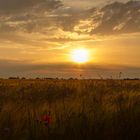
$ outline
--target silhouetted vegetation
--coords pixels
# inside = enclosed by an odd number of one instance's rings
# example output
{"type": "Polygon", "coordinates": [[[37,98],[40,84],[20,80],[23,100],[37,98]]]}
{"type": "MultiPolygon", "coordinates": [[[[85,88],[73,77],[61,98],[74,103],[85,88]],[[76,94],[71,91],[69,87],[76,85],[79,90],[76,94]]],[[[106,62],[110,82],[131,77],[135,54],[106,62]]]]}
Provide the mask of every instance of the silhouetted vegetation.
{"type": "Polygon", "coordinates": [[[10,77],[7,79],[21,79],[18,77],[10,77]]]}
{"type": "Polygon", "coordinates": [[[69,80],[47,79],[41,80],[19,79],[15,79],[11,78],[8,80],[0,80],[0,140],[46,140],[44,139],[52,140],[140,140],[140,135],[139,131],[140,129],[140,80],[95,80],[82,80],[74,79],[70,78],[69,80]]]}

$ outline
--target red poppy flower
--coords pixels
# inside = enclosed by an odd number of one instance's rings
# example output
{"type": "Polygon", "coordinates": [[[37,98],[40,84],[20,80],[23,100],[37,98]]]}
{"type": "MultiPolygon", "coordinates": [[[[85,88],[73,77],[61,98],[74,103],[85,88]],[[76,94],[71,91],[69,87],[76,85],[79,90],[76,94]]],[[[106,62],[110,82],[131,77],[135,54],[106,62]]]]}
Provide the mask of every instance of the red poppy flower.
{"type": "Polygon", "coordinates": [[[51,117],[49,115],[46,115],[42,116],[41,120],[46,123],[49,124],[51,123],[51,117]]]}

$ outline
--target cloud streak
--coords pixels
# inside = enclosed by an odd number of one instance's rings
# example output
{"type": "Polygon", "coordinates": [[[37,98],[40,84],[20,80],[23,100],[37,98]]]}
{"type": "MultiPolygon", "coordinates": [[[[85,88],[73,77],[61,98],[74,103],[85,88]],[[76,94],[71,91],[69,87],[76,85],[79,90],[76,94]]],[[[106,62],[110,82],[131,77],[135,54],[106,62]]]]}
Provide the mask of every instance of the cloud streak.
{"type": "Polygon", "coordinates": [[[90,64],[84,65],[80,67],[75,64],[69,63],[63,63],[45,64],[39,64],[29,63],[26,61],[18,61],[4,60],[0,60],[0,67],[1,65],[0,74],[1,77],[18,76],[23,77],[21,76],[34,77],[38,77],[36,76],[43,77],[62,77],[67,78],[72,77],[76,77],[78,78],[81,73],[84,76],[82,77],[88,78],[92,76],[92,78],[99,78],[98,75],[102,75],[105,78],[110,78],[110,76],[113,76],[115,78],[119,78],[117,77],[119,73],[119,72],[123,72],[124,77],[140,77],[139,70],[140,72],[140,67],[134,67],[119,65],[102,65],[90,64]],[[10,68],[10,72],[9,70],[10,68]]]}

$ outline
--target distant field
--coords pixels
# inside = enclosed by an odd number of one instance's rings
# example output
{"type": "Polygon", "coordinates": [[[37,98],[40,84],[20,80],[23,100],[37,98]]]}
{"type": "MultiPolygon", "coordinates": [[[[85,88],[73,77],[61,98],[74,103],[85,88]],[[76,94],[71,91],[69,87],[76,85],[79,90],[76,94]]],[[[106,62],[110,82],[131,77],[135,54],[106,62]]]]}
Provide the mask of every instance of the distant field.
{"type": "Polygon", "coordinates": [[[21,80],[0,80],[0,140],[140,140],[140,80],[55,80],[51,79],[45,80],[21,80]],[[49,117],[49,121],[44,119],[44,115],[45,116],[49,117]]]}

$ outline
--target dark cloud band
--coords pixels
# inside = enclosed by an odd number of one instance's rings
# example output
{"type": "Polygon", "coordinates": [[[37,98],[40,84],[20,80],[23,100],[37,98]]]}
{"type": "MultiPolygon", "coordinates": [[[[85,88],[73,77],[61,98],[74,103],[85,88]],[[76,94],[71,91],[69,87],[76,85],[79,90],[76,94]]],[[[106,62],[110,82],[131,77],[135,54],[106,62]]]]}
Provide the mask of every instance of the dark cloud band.
{"type": "MultiPolygon", "coordinates": [[[[34,9],[39,10],[44,10],[46,11],[55,9],[62,5],[61,1],[57,0],[0,0],[0,13],[4,14],[8,14],[16,12],[24,12],[22,11],[26,12],[26,10],[30,10],[34,9]]],[[[38,12],[37,10],[36,12],[38,12]]]]}

